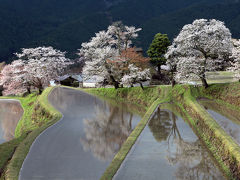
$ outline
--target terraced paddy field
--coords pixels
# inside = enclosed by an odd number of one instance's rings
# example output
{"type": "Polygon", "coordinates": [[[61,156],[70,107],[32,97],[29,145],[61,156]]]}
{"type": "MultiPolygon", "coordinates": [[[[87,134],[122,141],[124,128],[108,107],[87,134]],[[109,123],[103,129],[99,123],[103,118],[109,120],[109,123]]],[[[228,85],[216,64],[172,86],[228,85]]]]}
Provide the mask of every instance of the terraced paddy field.
{"type": "Polygon", "coordinates": [[[179,112],[176,111],[176,105],[170,104],[159,106],[146,126],[119,169],[113,179],[116,180],[143,180],[147,179],[150,180],[161,179],[168,180],[176,179],[180,180],[191,179],[212,179],[221,180],[225,178],[210,155],[206,148],[192,130],[187,121],[184,121],[179,112]]]}
{"type": "Polygon", "coordinates": [[[39,96],[32,94],[26,97],[4,97],[21,100],[24,113],[15,130],[15,138],[0,145],[0,163],[1,179],[27,179],[47,179],[51,178],[64,179],[82,178],[87,179],[118,179],[123,177],[126,179],[140,176],[151,179],[158,177],[173,179],[183,179],[188,177],[202,179],[240,179],[240,149],[238,141],[237,130],[233,129],[237,127],[240,108],[240,83],[234,83],[214,84],[207,88],[185,85],[178,85],[173,88],[169,86],[144,87],[143,91],[140,87],[114,89],[110,88],[84,89],[87,93],[83,92],[83,89],[71,89],[63,87],[48,88],[39,96]],[[156,108],[162,103],[175,104],[177,108],[173,106],[156,108]],[[199,105],[199,100],[209,100],[206,104],[199,105]],[[141,174],[141,169],[149,169],[149,173],[141,174]],[[188,174],[184,174],[182,168],[189,169],[188,174]],[[218,123],[219,118],[229,123],[218,123]],[[134,171],[133,166],[138,167],[139,171],[134,171]],[[79,174],[79,170],[85,172],[79,174]],[[95,171],[92,174],[91,168],[95,171]],[[93,96],[86,93],[95,94],[93,96]],[[228,124],[235,123],[233,126],[228,124]]]}
{"type": "Polygon", "coordinates": [[[206,110],[227,133],[240,145],[240,112],[229,108],[229,107],[223,105],[216,102],[216,101],[205,99],[203,99],[198,101],[206,110]]]}

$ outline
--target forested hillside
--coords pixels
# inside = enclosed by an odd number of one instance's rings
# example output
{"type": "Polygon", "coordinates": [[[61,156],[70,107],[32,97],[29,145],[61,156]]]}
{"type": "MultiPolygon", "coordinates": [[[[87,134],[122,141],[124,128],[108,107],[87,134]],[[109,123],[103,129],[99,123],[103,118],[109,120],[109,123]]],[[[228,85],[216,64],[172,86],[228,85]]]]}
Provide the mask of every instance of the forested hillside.
{"type": "Polygon", "coordinates": [[[45,45],[50,45],[61,50],[69,52],[69,55],[73,57],[77,49],[81,47],[81,43],[88,40],[96,32],[104,29],[114,21],[121,20],[126,24],[144,28],[140,34],[140,38],[136,44],[146,49],[151,41],[155,33],[160,32],[169,34],[170,40],[176,35],[184,24],[190,23],[197,18],[214,18],[225,21],[227,26],[231,29],[234,37],[240,37],[240,3],[235,0],[211,0],[207,1],[203,0],[170,0],[168,1],[162,0],[74,0],[0,0],[0,61],[10,61],[14,57],[13,53],[18,51],[23,47],[33,47],[45,45]]]}

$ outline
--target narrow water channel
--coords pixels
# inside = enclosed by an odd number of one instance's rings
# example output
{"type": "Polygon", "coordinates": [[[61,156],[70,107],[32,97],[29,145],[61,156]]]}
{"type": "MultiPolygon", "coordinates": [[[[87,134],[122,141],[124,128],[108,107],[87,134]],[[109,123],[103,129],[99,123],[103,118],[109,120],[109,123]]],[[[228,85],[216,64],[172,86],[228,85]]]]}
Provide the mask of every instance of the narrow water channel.
{"type": "Polygon", "coordinates": [[[9,141],[13,139],[15,135],[15,129],[19,121],[23,114],[23,110],[21,106],[20,102],[13,100],[0,100],[0,144],[9,141]]]}
{"type": "Polygon", "coordinates": [[[49,128],[39,136],[32,146],[20,172],[20,180],[82,180],[95,180],[99,179],[118,151],[123,143],[140,120],[140,116],[131,112],[128,105],[119,102],[111,103],[108,102],[82,92],[66,88],[55,88],[49,97],[49,100],[53,106],[59,110],[64,115],[63,119],[53,126],[49,128]]]}
{"type": "Polygon", "coordinates": [[[227,133],[234,139],[236,143],[238,143],[240,146],[240,112],[231,109],[226,106],[220,104],[214,101],[206,99],[202,99],[198,101],[207,111],[216,121],[225,131],[227,133]]]}
{"type": "Polygon", "coordinates": [[[114,180],[157,180],[155,179],[164,180],[171,180],[175,179],[184,180],[220,180],[225,178],[215,164],[205,148],[189,126],[183,119],[180,114],[176,111],[177,107],[169,104],[169,105],[158,108],[143,131],[118,171],[114,177],[114,180]]]}

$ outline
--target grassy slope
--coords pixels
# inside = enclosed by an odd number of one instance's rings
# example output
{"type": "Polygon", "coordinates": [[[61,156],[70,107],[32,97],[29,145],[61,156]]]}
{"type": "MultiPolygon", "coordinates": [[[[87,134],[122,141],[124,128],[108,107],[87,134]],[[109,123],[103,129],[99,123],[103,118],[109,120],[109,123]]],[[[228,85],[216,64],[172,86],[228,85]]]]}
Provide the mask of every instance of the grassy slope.
{"type": "Polygon", "coordinates": [[[224,84],[212,85],[209,89],[205,90],[202,88],[196,88],[189,86],[182,86],[178,85],[173,88],[166,86],[150,87],[143,90],[137,87],[133,88],[125,88],[116,90],[114,89],[87,89],[86,91],[93,94],[110,98],[115,98],[119,100],[123,100],[133,102],[144,105],[148,111],[138,126],[129,137],[104,174],[103,173],[102,179],[111,179],[114,175],[139,135],[147,123],[152,113],[159,103],[172,101],[178,105],[185,115],[191,125],[197,133],[203,140],[225,173],[230,178],[235,177],[239,177],[239,170],[240,160],[239,162],[240,149],[238,145],[233,141],[231,137],[227,135],[211,116],[197,103],[196,98],[201,97],[206,97],[215,99],[219,102],[223,102],[228,106],[236,110],[239,110],[240,94],[240,83],[232,83],[230,84],[224,84]]]}
{"type": "Polygon", "coordinates": [[[200,88],[199,92],[198,93],[202,96],[204,96],[210,99],[216,99],[218,103],[223,104],[229,107],[230,108],[235,109],[240,111],[240,83],[238,82],[234,82],[236,83],[222,84],[218,84],[212,85],[208,88],[206,89],[200,88]]]}
{"type": "Polygon", "coordinates": [[[143,106],[147,109],[147,111],[142,119],[137,126],[130,135],[122,146],[120,150],[115,156],[113,160],[102,176],[100,180],[112,179],[112,178],[115,174],[123,161],[139,136],[144,128],[151,117],[151,116],[160,103],[169,102],[170,100],[169,94],[166,92],[170,90],[170,86],[163,86],[159,87],[153,87],[155,88],[150,87],[146,88],[143,91],[140,87],[128,88],[124,88],[116,90],[111,88],[107,89],[102,88],[96,89],[89,89],[85,91],[102,97],[105,97],[118,99],[119,101],[123,101],[134,102],[143,106]]]}
{"type": "Polygon", "coordinates": [[[30,120],[34,109],[34,103],[37,99],[37,95],[35,94],[31,94],[26,97],[19,97],[15,96],[11,97],[1,97],[1,99],[12,99],[19,100],[21,104],[23,109],[24,109],[24,113],[16,128],[15,132],[15,136],[18,137],[21,135],[21,132],[33,129],[34,127],[34,123],[30,120]]]}
{"type": "MultiPolygon", "coordinates": [[[[27,135],[26,133],[22,133],[20,136],[20,133],[16,133],[17,138],[14,139],[9,142],[4,143],[0,145],[0,155],[1,153],[0,160],[0,169],[3,171],[7,163],[11,158],[16,148],[23,140],[27,135]]],[[[30,121],[32,112],[33,110],[34,102],[36,101],[37,97],[35,94],[32,94],[24,98],[22,97],[1,97],[1,99],[15,99],[20,101],[22,106],[24,110],[24,113],[21,119],[18,124],[17,128],[16,129],[16,132],[20,132],[17,129],[22,129],[19,127],[21,127],[26,123],[22,123],[28,120],[30,121]]]]}
{"type": "MultiPolygon", "coordinates": [[[[239,93],[240,87],[240,83],[231,83],[233,84],[216,85],[212,85],[209,89],[205,90],[201,88],[195,88],[188,86],[177,86],[173,89],[169,86],[148,87],[143,90],[138,87],[133,88],[111,89],[106,89],[102,88],[98,89],[87,89],[86,92],[94,94],[103,97],[113,98],[122,101],[134,102],[136,104],[144,106],[147,112],[141,121],[129,137],[104,174],[103,174],[102,179],[111,179],[118,169],[129,151],[147,123],[155,109],[160,103],[174,101],[185,113],[190,123],[204,140],[211,151],[222,167],[229,176],[234,173],[239,164],[238,160],[239,148],[232,140],[218,125],[199,105],[196,100],[197,97],[206,97],[216,99],[220,102],[236,110],[239,110],[239,105],[240,97],[239,93]],[[204,127],[205,124],[200,124],[198,119],[202,122],[208,122],[206,127],[204,127]],[[221,142],[224,146],[220,148],[225,150],[218,151],[221,142]],[[230,172],[229,168],[233,168],[233,171],[230,172]],[[218,137],[215,139],[210,137],[218,137]],[[216,140],[216,144],[212,142],[216,140]],[[228,165],[235,165],[232,167],[228,165]]],[[[39,98],[33,95],[26,98],[18,98],[26,110],[16,130],[16,134],[19,138],[9,142],[13,150],[6,153],[6,157],[10,157],[16,146],[18,146],[12,160],[8,163],[5,179],[18,179],[18,173],[31,145],[37,136],[48,127],[55,123],[61,118],[61,114],[50,105],[47,98],[52,89],[53,88],[47,88],[39,98]],[[38,101],[35,103],[31,103],[36,100],[38,101]]],[[[7,149],[10,149],[7,144],[3,144],[7,149]]],[[[1,145],[0,147],[0,154],[1,152],[1,145]]]]}
{"type": "MultiPolygon", "coordinates": [[[[232,167],[229,163],[235,161],[230,158],[233,157],[238,157],[240,151],[239,147],[232,139],[216,122],[197,102],[194,96],[191,91],[193,87],[185,87],[185,93],[179,94],[177,103],[181,109],[185,114],[188,120],[195,131],[201,138],[212,154],[217,161],[219,165],[229,179],[233,179],[233,172],[231,172],[233,168],[239,166],[235,163],[232,167]]],[[[194,94],[197,95],[199,94],[194,94]]]]}
{"type": "Polygon", "coordinates": [[[197,88],[192,86],[179,86],[173,89],[172,95],[173,100],[178,104],[181,109],[185,114],[191,125],[197,133],[203,140],[212,154],[218,162],[221,168],[229,179],[240,179],[240,171],[239,167],[240,163],[240,147],[233,140],[219,125],[206,111],[206,110],[197,103],[197,98],[202,97],[210,98],[222,103],[228,107],[236,111],[240,110],[238,103],[234,102],[240,102],[240,83],[229,83],[227,84],[218,84],[212,85],[207,89],[200,87],[197,88]],[[234,96],[234,101],[232,101],[232,96],[234,96]],[[221,100],[224,99],[225,101],[221,100]]]}
{"type": "Polygon", "coordinates": [[[131,102],[135,104],[144,106],[147,109],[151,106],[153,102],[159,98],[159,94],[160,94],[162,90],[161,89],[165,87],[166,88],[170,87],[168,86],[163,86],[161,87],[148,87],[143,90],[139,87],[127,88],[123,88],[115,90],[114,88],[105,88],[89,89],[85,89],[86,92],[97,95],[101,97],[113,98],[114,99],[121,101],[126,101],[131,102]]]}
{"type": "Polygon", "coordinates": [[[9,142],[5,143],[0,146],[0,152],[1,156],[0,159],[1,165],[6,165],[7,160],[11,159],[5,168],[5,179],[10,180],[17,180],[20,169],[24,160],[27,155],[32,144],[38,135],[42,132],[47,128],[55,123],[60,119],[62,115],[50,105],[47,98],[49,94],[53,88],[47,88],[42,94],[41,96],[31,95],[25,98],[19,97],[10,97],[13,99],[19,99],[24,109],[24,113],[23,116],[19,122],[16,131],[16,136],[17,138],[9,142]],[[2,152],[4,152],[5,156],[2,156],[2,152]],[[13,153],[16,147],[16,150],[14,154],[13,153]]]}

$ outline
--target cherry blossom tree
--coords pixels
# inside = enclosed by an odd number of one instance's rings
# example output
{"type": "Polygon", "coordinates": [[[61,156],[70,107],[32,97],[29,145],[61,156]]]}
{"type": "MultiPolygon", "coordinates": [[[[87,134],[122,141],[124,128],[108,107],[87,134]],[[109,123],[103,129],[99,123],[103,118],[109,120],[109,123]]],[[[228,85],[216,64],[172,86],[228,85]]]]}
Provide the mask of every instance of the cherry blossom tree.
{"type": "Polygon", "coordinates": [[[128,68],[129,69],[129,73],[124,75],[122,78],[122,84],[133,86],[133,84],[139,83],[142,89],[143,89],[143,87],[142,82],[147,81],[151,79],[150,76],[151,76],[150,71],[150,69],[146,69],[142,70],[136,66],[132,64],[130,64],[128,68]]]}
{"type": "Polygon", "coordinates": [[[121,21],[119,21],[112,24],[112,25],[108,27],[108,32],[112,38],[111,44],[117,48],[118,52],[121,53],[121,51],[125,50],[130,47],[132,43],[132,39],[136,39],[138,36],[137,32],[141,31],[142,30],[141,28],[137,28],[137,29],[133,26],[127,26],[123,25],[121,21]]]}
{"type": "Polygon", "coordinates": [[[126,48],[128,49],[122,51],[120,55],[107,61],[112,70],[115,74],[115,76],[122,85],[128,85],[133,86],[134,83],[140,83],[141,87],[142,87],[142,82],[150,79],[150,70],[146,68],[148,68],[150,59],[142,56],[142,54],[137,52],[135,47],[133,48],[126,48]],[[142,75],[144,77],[139,77],[142,75]],[[138,71],[140,72],[136,72],[136,70],[138,71]]]}
{"type": "Polygon", "coordinates": [[[175,78],[176,79],[177,66],[178,60],[179,55],[180,57],[180,52],[178,52],[178,50],[175,45],[174,42],[172,45],[168,47],[168,50],[166,54],[164,55],[167,60],[166,63],[170,72],[171,76],[171,78],[170,76],[172,83],[171,81],[172,87],[176,84],[175,78]]]}
{"type": "Polygon", "coordinates": [[[173,40],[173,45],[168,48],[167,57],[171,59],[166,64],[172,64],[176,67],[176,80],[181,81],[190,79],[194,77],[201,79],[203,85],[206,89],[208,86],[206,79],[206,72],[210,71],[214,71],[220,69],[223,65],[227,58],[228,59],[232,51],[231,33],[228,28],[226,28],[223,22],[214,19],[210,20],[200,19],[195,21],[191,24],[185,25],[178,36],[173,40]]]}
{"type": "Polygon", "coordinates": [[[77,55],[82,56],[86,59],[85,65],[83,69],[83,74],[84,80],[92,79],[93,75],[97,79],[97,83],[102,84],[106,81],[110,82],[114,84],[115,88],[118,88],[120,83],[121,75],[112,65],[109,61],[114,61],[116,56],[120,56],[121,52],[126,49],[130,47],[132,43],[132,39],[135,39],[139,35],[136,33],[142,29],[137,29],[133,27],[126,26],[119,22],[118,22],[108,27],[107,31],[101,31],[96,34],[89,42],[82,44],[82,48],[78,51],[80,51],[77,55]]]}
{"type": "Polygon", "coordinates": [[[4,91],[3,92],[4,95],[11,95],[20,94],[26,91],[27,90],[29,90],[27,84],[24,83],[24,78],[23,78],[25,73],[24,70],[24,65],[22,61],[20,60],[18,61],[14,61],[10,64],[6,65],[1,72],[0,79],[0,83],[3,87],[4,91]]]}
{"type": "Polygon", "coordinates": [[[230,66],[229,70],[235,73],[235,77],[240,81],[240,42],[239,38],[238,40],[236,39],[231,40],[233,41],[233,47],[234,45],[232,52],[232,56],[229,58],[233,59],[233,62],[231,62],[231,68],[230,66]]]}
{"type": "Polygon", "coordinates": [[[21,53],[16,53],[17,57],[24,63],[24,69],[25,73],[23,78],[25,83],[29,84],[34,87],[38,89],[40,94],[45,86],[48,86],[50,81],[51,80],[56,78],[63,73],[66,68],[71,64],[70,60],[65,57],[65,52],[62,52],[53,48],[54,47],[39,47],[35,48],[23,49],[21,53]]]}
{"type": "Polygon", "coordinates": [[[98,84],[103,84],[105,80],[108,80],[112,82],[115,86],[117,89],[119,84],[117,78],[119,76],[115,76],[115,72],[113,70],[112,72],[112,67],[107,63],[107,59],[109,59],[112,57],[116,56],[117,53],[116,50],[108,46],[109,47],[99,48],[95,49],[96,56],[93,56],[91,61],[86,61],[83,70],[83,74],[84,80],[87,80],[93,78],[94,76],[98,84]]]}

